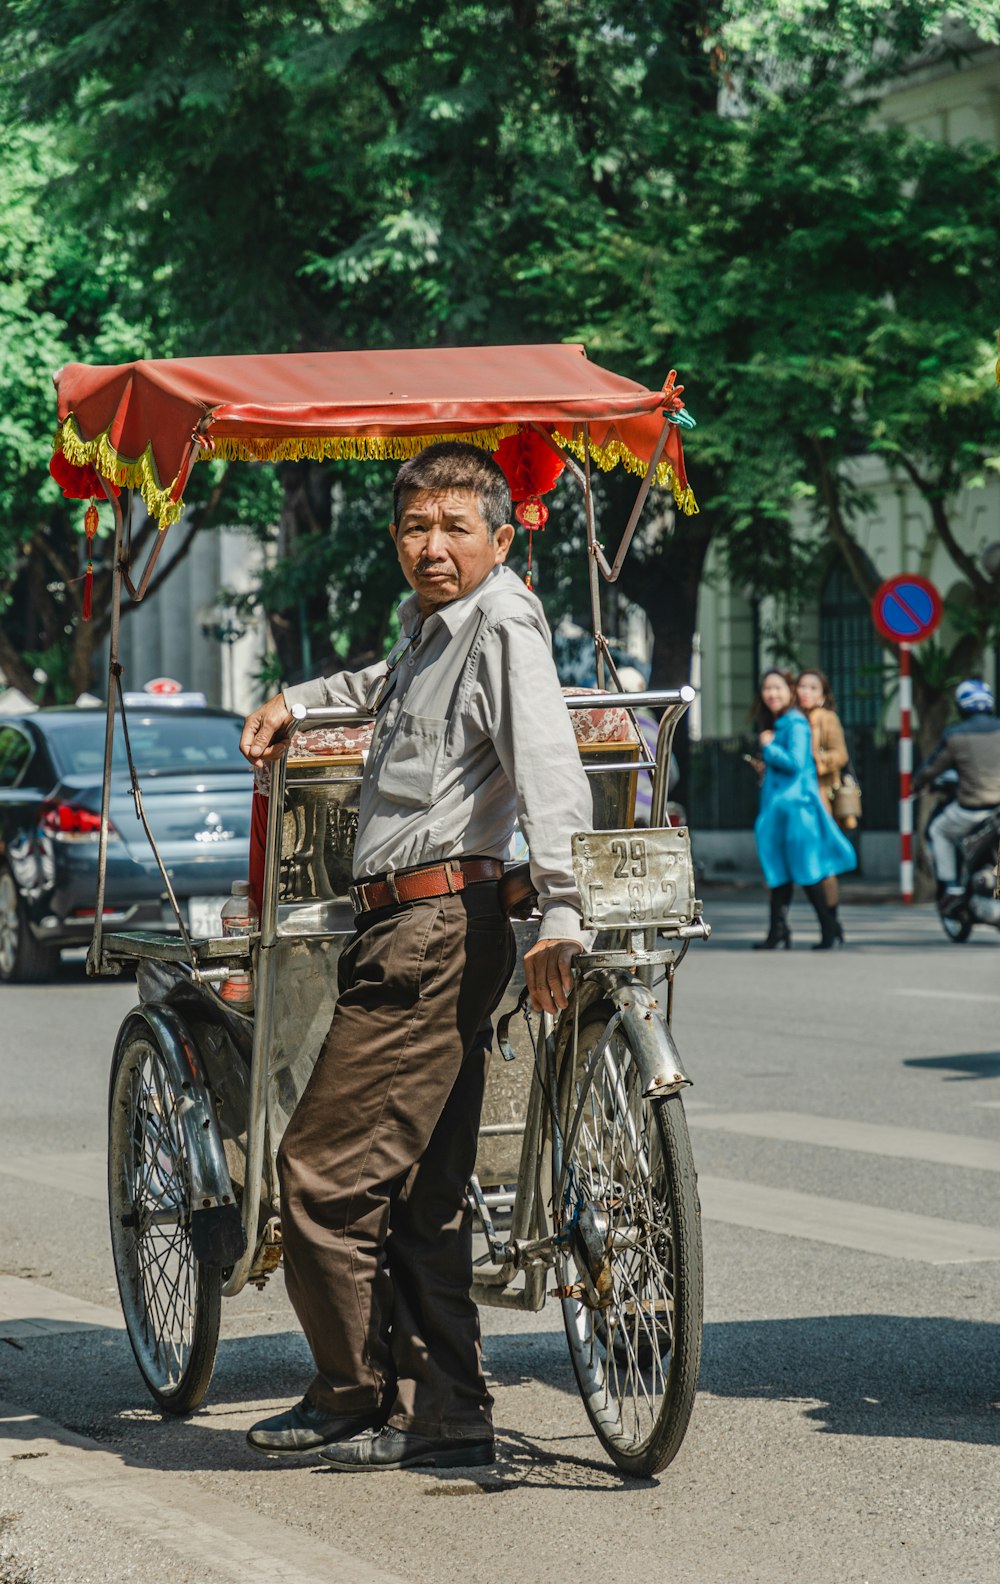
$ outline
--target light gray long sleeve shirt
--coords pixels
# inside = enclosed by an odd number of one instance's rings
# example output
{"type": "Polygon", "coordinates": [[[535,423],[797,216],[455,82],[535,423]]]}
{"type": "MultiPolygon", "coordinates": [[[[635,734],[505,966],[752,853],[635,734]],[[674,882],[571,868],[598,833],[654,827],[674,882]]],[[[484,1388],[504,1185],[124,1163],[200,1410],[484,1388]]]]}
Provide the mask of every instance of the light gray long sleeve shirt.
{"type": "Polygon", "coordinates": [[[532,874],[543,915],[540,938],[589,940],[582,927],[580,899],[571,865],[570,837],[592,826],[592,798],[552,659],[550,633],[539,601],[513,572],[502,566],[494,568],[477,588],[422,619],[415,594],[400,609],[404,636],[413,642],[389,675],[386,662],[355,672],[344,672],[285,689],[288,705],[369,707],[382,682],[385,686],[362,784],[354,866],[356,879],[467,855],[506,856],[517,817],[529,848],[532,874]]]}

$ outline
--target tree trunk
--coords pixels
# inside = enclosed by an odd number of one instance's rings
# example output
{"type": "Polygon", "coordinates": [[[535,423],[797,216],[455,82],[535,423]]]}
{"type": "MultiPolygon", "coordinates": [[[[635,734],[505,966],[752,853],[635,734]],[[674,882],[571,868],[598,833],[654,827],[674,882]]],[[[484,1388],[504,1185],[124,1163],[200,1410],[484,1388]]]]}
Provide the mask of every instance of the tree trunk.
{"type": "MultiPolygon", "coordinates": [[[[644,611],[654,632],[650,685],[654,688],[676,688],[689,683],[693,636],[696,628],[698,595],[706,559],[712,538],[712,528],[705,514],[690,518],[678,516],[671,536],[663,539],[652,553],[634,555],[623,570],[621,585],[625,596],[644,611]]],[[[682,802],[686,795],[689,743],[685,716],[675,738],[675,749],[681,774],[677,792],[682,802]]]]}
{"type": "Polygon", "coordinates": [[[297,563],[303,574],[298,582],[302,592],[295,604],[269,614],[269,622],[283,677],[296,682],[313,674],[316,651],[325,652],[329,637],[329,604],[324,578],[309,579],[304,573],[309,557],[309,543],[329,536],[331,529],[331,469],[325,464],[305,461],[281,465],[281,474],[284,497],[278,532],[278,554],[297,563]]]}

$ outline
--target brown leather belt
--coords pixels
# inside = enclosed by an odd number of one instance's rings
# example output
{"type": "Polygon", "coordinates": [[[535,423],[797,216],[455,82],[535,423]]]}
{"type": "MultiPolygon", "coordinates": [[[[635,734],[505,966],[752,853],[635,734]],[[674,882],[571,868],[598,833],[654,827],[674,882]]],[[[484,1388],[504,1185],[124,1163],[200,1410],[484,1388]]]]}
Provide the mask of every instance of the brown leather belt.
{"type": "Polygon", "coordinates": [[[451,860],[421,869],[388,874],[384,879],[359,883],[349,888],[349,896],[356,913],[371,911],[397,904],[461,892],[467,885],[500,879],[504,872],[503,862],[496,859],[471,859],[467,860],[451,860]]]}

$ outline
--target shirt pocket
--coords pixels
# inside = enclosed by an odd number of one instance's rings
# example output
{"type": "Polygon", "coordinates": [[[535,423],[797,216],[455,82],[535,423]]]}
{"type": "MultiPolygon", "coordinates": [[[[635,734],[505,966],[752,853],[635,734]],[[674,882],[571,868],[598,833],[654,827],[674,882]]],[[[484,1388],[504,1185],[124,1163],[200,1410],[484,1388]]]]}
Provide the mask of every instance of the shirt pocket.
{"type": "Polygon", "coordinates": [[[446,754],[446,742],[449,720],[418,715],[402,710],[394,727],[376,776],[378,793],[390,800],[414,807],[429,807],[435,799],[446,754]]]}

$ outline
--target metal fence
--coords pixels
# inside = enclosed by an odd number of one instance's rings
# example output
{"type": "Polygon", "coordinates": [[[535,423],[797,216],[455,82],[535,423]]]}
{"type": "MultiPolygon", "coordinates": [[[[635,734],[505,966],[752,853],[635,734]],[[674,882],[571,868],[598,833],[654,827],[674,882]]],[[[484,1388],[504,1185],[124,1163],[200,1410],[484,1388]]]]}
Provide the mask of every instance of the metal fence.
{"type": "MultiPolygon", "coordinates": [[[[758,786],[755,771],[742,759],[744,754],[756,752],[756,738],[749,734],[746,738],[707,739],[690,745],[686,804],[693,829],[708,830],[750,829],[756,817],[758,805],[758,786]]],[[[872,831],[898,830],[898,748],[896,735],[857,726],[845,730],[853,766],[864,798],[862,828],[872,831]]]]}

